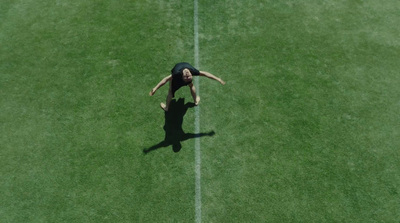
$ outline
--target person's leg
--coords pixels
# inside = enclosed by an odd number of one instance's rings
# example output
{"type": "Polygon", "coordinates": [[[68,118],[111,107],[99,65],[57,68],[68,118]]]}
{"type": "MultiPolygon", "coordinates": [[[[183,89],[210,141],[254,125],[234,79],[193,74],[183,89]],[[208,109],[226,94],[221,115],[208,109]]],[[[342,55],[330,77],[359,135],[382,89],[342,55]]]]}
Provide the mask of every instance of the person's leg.
{"type": "Polygon", "coordinates": [[[193,96],[193,100],[196,106],[197,105],[198,105],[200,101],[200,97],[196,95],[196,91],[195,87],[193,83],[192,82],[189,86],[191,92],[192,98],[193,96]]]}
{"type": "Polygon", "coordinates": [[[166,100],[166,104],[162,103],[160,103],[161,108],[165,111],[168,111],[170,103],[173,100],[171,99],[175,96],[173,96],[171,84],[170,85],[170,86],[166,100]]]}

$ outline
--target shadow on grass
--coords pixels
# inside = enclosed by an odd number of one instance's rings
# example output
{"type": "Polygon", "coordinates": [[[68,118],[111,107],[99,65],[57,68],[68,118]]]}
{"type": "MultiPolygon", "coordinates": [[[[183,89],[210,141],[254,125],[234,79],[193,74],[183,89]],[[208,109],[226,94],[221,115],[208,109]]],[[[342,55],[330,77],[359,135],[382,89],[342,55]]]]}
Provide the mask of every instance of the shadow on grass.
{"type": "Polygon", "coordinates": [[[216,133],[213,131],[206,133],[197,133],[199,134],[191,133],[185,133],[182,128],[183,118],[189,108],[192,108],[196,105],[193,103],[184,103],[184,98],[180,98],[176,101],[175,99],[171,101],[170,106],[168,112],[164,112],[165,118],[165,122],[164,126],[165,136],[164,140],[157,144],[143,150],[144,153],[146,154],[157,149],[170,146],[171,145],[174,152],[179,152],[182,147],[181,142],[192,138],[196,138],[204,136],[212,136],[216,133]]]}

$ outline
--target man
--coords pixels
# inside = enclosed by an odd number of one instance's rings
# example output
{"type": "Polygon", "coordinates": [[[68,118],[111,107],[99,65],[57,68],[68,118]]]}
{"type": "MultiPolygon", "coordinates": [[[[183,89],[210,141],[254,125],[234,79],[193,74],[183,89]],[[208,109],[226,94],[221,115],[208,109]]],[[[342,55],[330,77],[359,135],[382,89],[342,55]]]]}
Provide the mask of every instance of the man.
{"type": "Polygon", "coordinates": [[[196,91],[195,87],[192,82],[193,76],[204,76],[217,81],[224,85],[226,84],[222,79],[217,77],[210,73],[205,71],[200,71],[198,70],[188,63],[183,62],[175,65],[171,71],[171,75],[164,78],[151,90],[149,94],[150,96],[154,95],[157,90],[168,82],[170,82],[169,90],[167,95],[166,104],[162,103],[160,105],[163,110],[167,112],[169,108],[169,105],[177,90],[183,86],[189,86],[195,105],[198,105],[200,101],[200,96],[196,95],[196,91]]]}

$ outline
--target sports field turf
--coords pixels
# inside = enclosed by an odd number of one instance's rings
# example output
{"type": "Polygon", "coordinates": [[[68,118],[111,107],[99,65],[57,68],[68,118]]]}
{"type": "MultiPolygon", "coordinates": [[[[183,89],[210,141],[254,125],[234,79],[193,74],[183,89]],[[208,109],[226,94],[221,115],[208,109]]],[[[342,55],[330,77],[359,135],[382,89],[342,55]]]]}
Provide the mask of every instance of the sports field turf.
{"type": "MultiPolygon", "coordinates": [[[[365,0],[309,0],[303,1],[281,0],[198,0],[199,68],[221,77],[228,83],[224,86],[205,78],[199,78],[201,102],[199,107],[201,154],[201,221],[207,222],[398,222],[400,218],[400,2],[396,0],[379,1],[365,0]]],[[[174,115],[164,115],[158,104],[166,99],[167,87],[163,87],[151,98],[148,93],[171,69],[175,63],[185,61],[194,64],[193,1],[159,0],[112,1],[98,0],[1,0],[0,8],[0,222],[195,222],[195,139],[195,109],[188,103],[192,100],[188,88],[179,90],[173,103],[174,115]],[[187,133],[186,137],[174,137],[175,145],[163,144],[165,136],[179,131],[187,133]]]]}

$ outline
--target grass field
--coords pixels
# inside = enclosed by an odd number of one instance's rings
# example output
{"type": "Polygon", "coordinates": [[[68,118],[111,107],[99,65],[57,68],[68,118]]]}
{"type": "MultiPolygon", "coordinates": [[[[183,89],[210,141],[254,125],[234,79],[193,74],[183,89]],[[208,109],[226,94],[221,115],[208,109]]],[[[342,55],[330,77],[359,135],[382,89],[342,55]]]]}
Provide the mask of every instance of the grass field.
{"type": "MultiPolygon", "coordinates": [[[[202,222],[398,222],[400,218],[400,63],[400,1],[390,0],[382,2],[369,0],[309,0],[303,1],[239,0],[199,0],[199,68],[221,77],[228,83],[224,86],[210,79],[200,78],[200,133],[216,132],[200,138],[201,153],[202,222]]],[[[185,61],[194,64],[193,1],[167,1],[147,0],[125,1],[83,0],[60,1],[40,0],[3,0],[0,6],[0,222],[195,222],[195,140],[192,136],[181,142],[181,150],[173,152],[173,146],[157,147],[168,131],[163,129],[169,120],[158,106],[165,99],[168,87],[163,87],[151,98],[148,93],[170,70],[176,62],[185,61]]],[[[171,118],[184,119],[179,128],[186,133],[194,133],[195,109],[189,106],[186,112],[171,118]]],[[[182,101],[191,102],[190,90],[182,89],[176,93],[175,110],[182,101]]]]}

